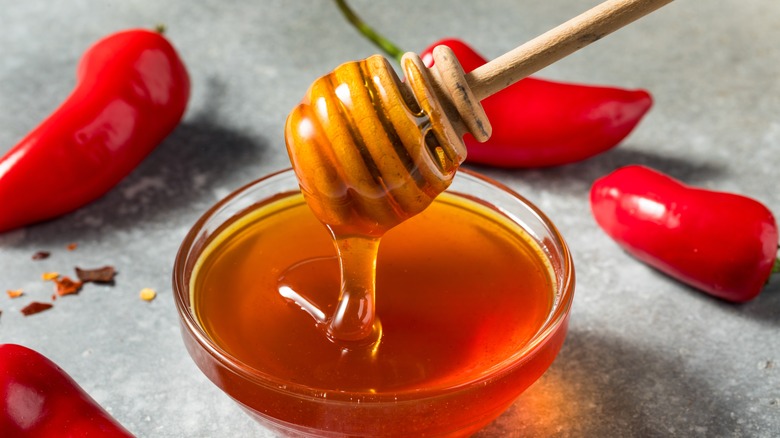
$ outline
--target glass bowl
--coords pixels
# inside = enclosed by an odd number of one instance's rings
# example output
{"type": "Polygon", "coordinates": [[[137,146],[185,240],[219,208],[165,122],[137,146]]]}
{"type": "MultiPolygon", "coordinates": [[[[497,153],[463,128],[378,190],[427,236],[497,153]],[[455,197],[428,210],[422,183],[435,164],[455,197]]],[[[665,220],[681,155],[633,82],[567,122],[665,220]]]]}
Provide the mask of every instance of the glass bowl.
{"type": "Polygon", "coordinates": [[[173,287],[184,343],[193,360],[204,374],[261,424],[285,436],[312,436],[335,437],[360,436],[468,436],[487,425],[507,409],[522,392],[543,374],[552,363],[564,342],[574,291],[574,270],[571,255],[563,238],[549,219],[537,208],[515,192],[499,183],[466,169],[460,169],[447,192],[477,202],[522,228],[540,248],[550,267],[552,303],[547,318],[530,340],[515,347],[512,353],[484,372],[481,376],[431,391],[423,389],[393,393],[342,391],[335,388],[315,388],[282,379],[251,367],[234,357],[210,338],[199,322],[191,302],[191,277],[200,256],[209,243],[234,220],[268,201],[299,193],[298,183],[293,171],[288,169],[270,175],[244,186],[217,203],[197,221],[185,238],[176,258],[173,273],[173,287]]]}

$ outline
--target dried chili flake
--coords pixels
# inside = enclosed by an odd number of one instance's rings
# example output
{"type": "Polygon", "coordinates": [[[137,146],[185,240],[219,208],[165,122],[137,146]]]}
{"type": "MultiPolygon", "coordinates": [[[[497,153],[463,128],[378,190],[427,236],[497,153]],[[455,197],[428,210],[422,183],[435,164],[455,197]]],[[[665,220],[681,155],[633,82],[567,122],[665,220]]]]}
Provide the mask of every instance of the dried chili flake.
{"type": "Polygon", "coordinates": [[[66,248],[69,251],[73,251],[77,249],[78,248],[78,244],[76,243],[71,243],[67,245],[66,248]]]}
{"type": "Polygon", "coordinates": [[[39,251],[32,255],[32,260],[42,260],[48,258],[50,255],[50,253],[46,251],[39,251]]]}
{"type": "Polygon", "coordinates": [[[46,272],[42,274],[42,279],[45,281],[51,281],[55,280],[59,277],[59,273],[55,272],[46,272]]]}
{"type": "Polygon", "coordinates": [[[140,292],[140,298],[145,301],[150,301],[154,300],[157,294],[156,291],[150,288],[143,288],[140,292]]]}
{"type": "Polygon", "coordinates": [[[79,292],[81,288],[83,283],[80,281],[75,281],[67,277],[62,277],[54,280],[56,287],[56,291],[57,295],[62,296],[66,295],[75,294],[79,292]]]}
{"type": "Polygon", "coordinates": [[[105,284],[113,284],[116,271],[113,266],[104,266],[104,267],[93,269],[83,269],[76,267],[75,269],[77,276],[82,283],[91,282],[105,284]]]}
{"type": "Polygon", "coordinates": [[[34,301],[29,304],[20,310],[24,316],[28,316],[45,311],[53,307],[53,305],[49,303],[46,303],[34,301]]]}
{"type": "Polygon", "coordinates": [[[7,290],[6,292],[10,299],[11,298],[16,298],[20,297],[24,295],[24,293],[22,289],[19,289],[15,290],[7,290]]]}

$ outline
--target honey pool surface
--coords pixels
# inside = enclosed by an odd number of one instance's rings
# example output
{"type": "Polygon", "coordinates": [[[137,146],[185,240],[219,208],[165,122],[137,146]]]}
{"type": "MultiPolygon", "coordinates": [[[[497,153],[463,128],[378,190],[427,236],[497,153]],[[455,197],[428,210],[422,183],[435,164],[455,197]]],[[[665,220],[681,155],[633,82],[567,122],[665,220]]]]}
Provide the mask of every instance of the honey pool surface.
{"type": "Polygon", "coordinates": [[[329,339],[311,313],[331,314],[337,302],[340,288],[339,267],[331,235],[312,213],[299,193],[270,202],[235,220],[208,245],[200,257],[191,277],[191,303],[199,323],[216,344],[241,362],[280,381],[328,391],[358,392],[379,394],[449,387],[477,379],[498,363],[508,359],[541,328],[550,312],[555,286],[550,266],[540,249],[520,227],[478,203],[447,193],[440,195],[428,209],[392,229],[382,238],[377,261],[377,314],[382,327],[382,337],[374,347],[350,349],[329,339]],[[305,298],[291,301],[290,291],[305,298]],[[301,302],[310,303],[308,311],[301,308],[301,302]]]}

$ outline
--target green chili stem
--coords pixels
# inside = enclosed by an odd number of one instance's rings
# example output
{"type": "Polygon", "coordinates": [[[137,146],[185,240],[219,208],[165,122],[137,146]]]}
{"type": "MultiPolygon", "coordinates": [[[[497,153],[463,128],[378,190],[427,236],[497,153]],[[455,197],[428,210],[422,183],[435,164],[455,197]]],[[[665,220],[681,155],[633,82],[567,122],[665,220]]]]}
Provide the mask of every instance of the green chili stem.
{"type": "Polygon", "coordinates": [[[365,37],[376,45],[388,55],[400,63],[402,55],[406,53],[368,25],[358,16],[354,12],[348,5],[345,0],[334,0],[339,9],[348,21],[365,37]]]}
{"type": "MultiPolygon", "coordinates": [[[[771,273],[774,274],[780,273],[780,257],[779,257],[775,259],[771,273]]],[[[780,250],[780,245],[778,249],[780,250]]]]}

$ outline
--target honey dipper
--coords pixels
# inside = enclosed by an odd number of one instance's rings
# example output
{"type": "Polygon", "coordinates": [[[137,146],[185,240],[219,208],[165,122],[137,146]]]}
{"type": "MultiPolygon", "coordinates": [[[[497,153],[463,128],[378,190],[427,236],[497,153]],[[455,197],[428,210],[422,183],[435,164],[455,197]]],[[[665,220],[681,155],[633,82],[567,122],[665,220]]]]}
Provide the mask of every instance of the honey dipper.
{"type": "Polygon", "coordinates": [[[426,208],[438,194],[447,188],[466,155],[462,135],[470,132],[478,141],[485,141],[491,135],[491,127],[479,101],[672,1],[668,0],[608,0],[473,71],[465,74],[451,50],[441,45],[433,51],[435,65],[428,70],[416,54],[406,53],[401,62],[406,82],[400,81],[387,60],[378,54],[361,61],[345,63],[313,83],[302,102],[288,117],[285,135],[289,154],[303,193],[316,216],[337,234],[379,236],[389,229],[426,208]]]}

